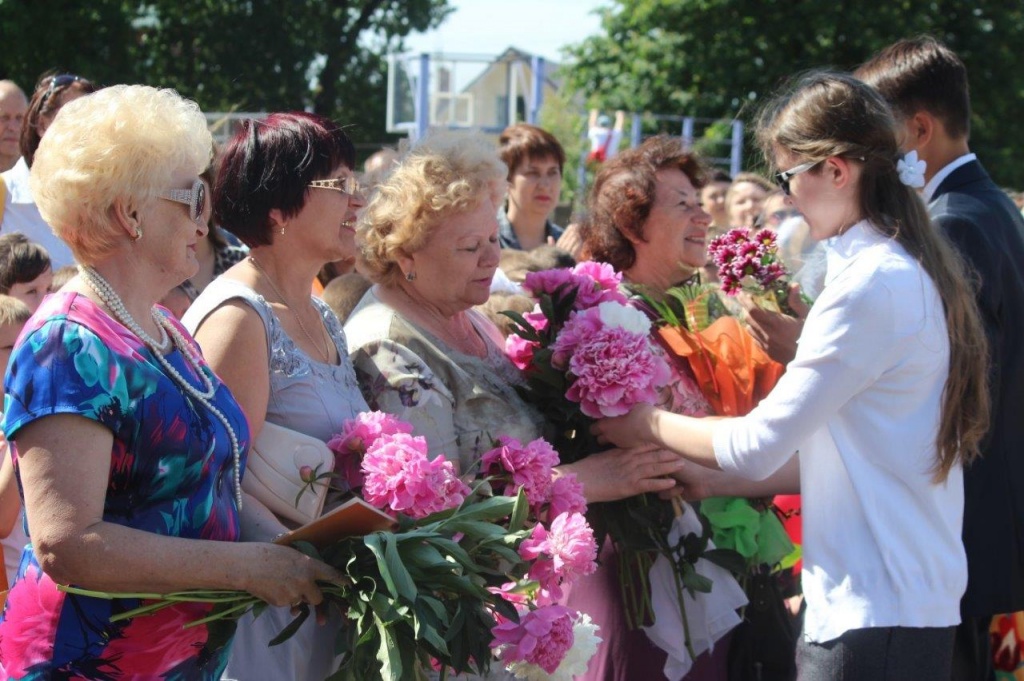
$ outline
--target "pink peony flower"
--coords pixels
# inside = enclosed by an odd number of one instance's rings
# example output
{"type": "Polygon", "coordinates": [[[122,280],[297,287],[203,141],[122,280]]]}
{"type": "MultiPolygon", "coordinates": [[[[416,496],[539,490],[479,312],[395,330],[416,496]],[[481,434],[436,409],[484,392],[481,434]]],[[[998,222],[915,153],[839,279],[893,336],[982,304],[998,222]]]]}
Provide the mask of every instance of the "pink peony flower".
{"type": "Polygon", "coordinates": [[[625,303],[627,299],[619,290],[622,275],[617,273],[612,266],[605,263],[587,261],[569,269],[563,268],[527,274],[523,286],[536,297],[546,294],[551,295],[559,292],[564,295],[571,289],[576,289],[576,298],[573,304],[573,310],[587,309],[603,302],[616,302],[625,303]]]}
{"type": "Polygon", "coordinates": [[[520,608],[520,622],[504,620],[493,628],[494,639],[491,644],[492,648],[496,649],[498,658],[507,664],[524,662],[538,666],[549,674],[554,674],[574,643],[573,627],[575,620],[573,612],[561,605],[550,605],[528,611],[520,608]]]}
{"type": "Polygon", "coordinates": [[[541,437],[524,446],[518,439],[502,436],[499,440],[499,446],[485,453],[482,458],[482,470],[485,475],[498,477],[499,489],[494,490],[502,494],[513,495],[517,494],[520,488],[524,489],[531,508],[539,508],[550,496],[552,468],[559,463],[558,455],[551,445],[541,437]],[[508,484],[501,487],[501,478],[508,479],[508,484]]]}
{"type": "Polygon", "coordinates": [[[579,288],[574,306],[575,309],[586,309],[597,305],[603,302],[617,302],[625,304],[628,299],[618,290],[623,277],[609,264],[595,261],[586,261],[576,265],[571,271],[578,279],[579,288]]]}
{"type": "Polygon", "coordinates": [[[534,353],[539,346],[539,344],[533,341],[529,341],[512,332],[506,339],[505,346],[505,351],[506,355],[518,369],[525,371],[530,367],[533,361],[534,353]]]}
{"type": "Polygon", "coordinates": [[[604,326],[597,308],[573,312],[551,346],[552,354],[551,362],[553,367],[564,370],[567,366],[568,361],[580,343],[601,330],[604,326]]]}
{"type": "Polygon", "coordinates": [[[548,518],[553,518],[564,513],[577,513],[582,514],[586,512],[587,504],[584,496],[583,485],[577,481],[576,474],[568,473],[560,476],[552,481],[548,502],[548,518]]]}
{"type": "Polygon", "coordinates": [[[560,290],[564,294],[569,289],[577,286],[578,282],[571,269],[567,268],[561,268],[527,273],[524,279],[523,286],[535,297],[539,297],[543,294],[553,294],[560,290]]]}
{"type": "Polygon", "coordinates": [[[382,509],[405,513],[412,517],[419,518],[460,505],[471,490],[456,476],[452,462],[445,460],[440,454],[431,462],[427,456],[428,447],[424,438],[411,436],[405,432],[378,438],[368,450],[362,460],[362,469],[365,479],[363,494],[366,501],[382,509]]]}
{"type": "Polygon", "coordinates": [[[597,546],[593,532],[583,515],[579,513],[562,513],[555,517],[548,532],[546,551],[553,559],[556,572],[561,576],[563,583],[573,581],[576,577],[593,574],[596,569],[597,546]]]}
{"type": "Polygon", "coordinates": [[[563,586],[573,583],[579,576],[592,574],[596,569],[597,546],[592,530],[581,513],[564,513],[556,516],[549,531],[541,524],[534,526],[531,535],[521,542],[518,551],[520,556],[531,563],[527,577],[539,584],[540,592],[537,596],[537,603],[552,602],[561,598],[563,586]]]}
{"type": "Polygon", "coordinates": [[[614,328],[599,331],[579,343],[567,366],[575,379],[566,394],[567,398],[580,404],[581,412],[592,418],[624,415],[635,405],[643,403],[653,404],[657,399],[659,390],[667,384],[671,375],[670,369],[663,357],[654,353],[647,337],[614,328]]]}
{"type": "Polygon", "coordinates": [[[361,487],[364,483],[361,465],[362,456],[379,437],[401,433],[412,433],[412,426],[387,413],[376,411],[358,413],[355,418],[346,420],[343,424],[342,430],[328,441],[328,447],[335,452],[335,470],[348,484],[351,489],[361,487]]]}

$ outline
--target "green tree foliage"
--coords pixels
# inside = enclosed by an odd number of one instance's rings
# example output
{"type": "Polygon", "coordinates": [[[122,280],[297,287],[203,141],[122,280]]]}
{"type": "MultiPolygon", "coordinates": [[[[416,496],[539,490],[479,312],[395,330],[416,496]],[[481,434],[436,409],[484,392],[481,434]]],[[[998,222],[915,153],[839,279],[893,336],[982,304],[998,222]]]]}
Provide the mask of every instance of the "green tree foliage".
{"type": "Polygon", "coordinates": [[[266,111],[310,108],[353,126],[356,140],[385,140],[386,53],[400,49],[403,36],[437,26],[451,10],[447,0],[101,0],[82,2],[67,0],[0,0],[0,77],[12,78],[28,91],[42,72],[52,68],[80,74],[103,84],[130,82],[172,87],[210,111],[266,111]]]}
{"type": "Polygon", "coordinates": [[[603,35],[594,36],[568,50],[578,65],[568,73],[568,87],[584,93],[595,105],[610,109],[731,118],[752,122],[759,102],[795,73],[820,66],[851,70],[881,48],[901,38],[928,32],[946,42],[966,63],[972,88],[973,118],[972,144],[999,183],[1024,188],[1024,166],[1014,156],[1024,137],[1024,68],[1019,42],[1024,26],[1024,4],[1018,0],[894,0],[887,2],[851,0],[616,0],[603,11],[603,35]]]}

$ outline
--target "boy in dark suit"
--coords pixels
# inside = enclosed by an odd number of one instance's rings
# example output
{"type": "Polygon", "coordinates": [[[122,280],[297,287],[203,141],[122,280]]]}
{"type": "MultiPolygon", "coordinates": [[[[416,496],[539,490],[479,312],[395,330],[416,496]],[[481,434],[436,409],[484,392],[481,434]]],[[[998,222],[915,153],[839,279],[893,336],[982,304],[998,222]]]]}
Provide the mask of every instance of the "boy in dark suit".
{"type": "Polygon", "coordinates": [[[914,151],[926,162],[924,196],[931,216],[974,269],[979,279],[978,300],[989,341],[991,357],[990,385],[992,420],[982,457],[965,470],[965,511],[963,537],[968,559],[969,583],[961,604],[962,623],[957,632],[952,678],[975,681],[993,679],[988,630],[992,615],[1024,610],[1024,350],[1024,220],[1012,201],[997,187],[969,148],[970,105],[966,69],[956,53],[931,37],[898,41],[880,52],[856,71],[856,76],[879,90],[888,101],[904,130],[903,151],[914,151]]]}

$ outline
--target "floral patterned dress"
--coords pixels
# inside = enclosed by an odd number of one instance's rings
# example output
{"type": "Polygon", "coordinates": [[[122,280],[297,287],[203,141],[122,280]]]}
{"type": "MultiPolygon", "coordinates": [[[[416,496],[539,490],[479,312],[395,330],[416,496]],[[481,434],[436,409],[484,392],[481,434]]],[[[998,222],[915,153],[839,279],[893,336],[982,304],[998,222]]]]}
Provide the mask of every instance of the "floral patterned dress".
{"type": "MultiPolygon", "coordinates": [[[[114,437],[103,521],[162,535],[220,541],[237,541],[239,533],[230,440],[223,425],[206,407],[187,398],[138,338],[84,296],[70,292],[50,295],[27,324],[10,360],[3,427],[17,449],[18,430],[34,420],[56,414],[77,414],[110,428],[114,437]]],[[[64,594],[42,570],[28,545],[0,621],[0,679],[58,679],[218,679],[227,659],[229,641],[211,641],[207,626],[184,629],[181,625],[208,615],[211,605],[191,604],[164,609],[153,615],[112,623],[110,617],[141,605],[138,599],[106,600],[64,594]]],[[[229,420],[245,452],[249,439],[247,421],[231,394],[203,363],[202,369],[218,386],[212,401],[229,420]]],[[[165,358],[196,387],[201,382],[179,350],[173,349],[165,358]]]]}

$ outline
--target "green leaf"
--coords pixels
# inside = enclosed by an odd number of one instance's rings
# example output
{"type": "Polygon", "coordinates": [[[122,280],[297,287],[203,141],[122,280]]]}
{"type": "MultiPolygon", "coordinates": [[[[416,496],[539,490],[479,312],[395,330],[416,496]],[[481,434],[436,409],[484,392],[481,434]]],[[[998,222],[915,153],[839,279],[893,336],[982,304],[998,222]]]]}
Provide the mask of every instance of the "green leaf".
{"type": "Polygon", "coordinates": [[[392,595],[397,598],[401,597],[410,602],[415,601],[417,589],[400,557],[395,544],[395,537],[392,533],[378,532],[364,537],[364,544],[374,553],[381,576],[392,595]]]}
{"type": "Polygon", "coordinates": [[[308,604],[302,603],[299,614],[267,644],[271,647],[276,646],[292,637],[309,617],[312,609],[308,604]]]}
{"type": "Polygon", "coordinates": [[[405,679],[402,655],[400,648],[392,636],[390,628],[378,619],[374,619],[380,638],[377,659],[381,664],[381,678],[386,679],[398,680],[405,679]]]}
{"type": "Polygon", "coordinates": [[[499,313],[512,320],[515,324],[516,328],[514,328],[513,333],[528,341],[537,342],[541,342],[541,338],[532,325],[524,318],[522,314],[512,310],[504,310],[499,313]]]}
{"type": "Polygon", "coordinates": [[[447,621],[447,616],[442,620],[428,604],[419,600],[414,606],[415,613],[414,632],[417,640],[424,640],[432,646],[441,654],[447,656],[449,653],[447,643],[439,632],[447,621]]]}
{"type": "Polygon", "coordinates": [[[492,521],[504,519],[510,515],[514,507],[516,499],[512,497],[498,496],[461,507],[454,517],[461,521],[473,520],[492,521]]]}
{"type": "Polygon", "coordinates": [[[508,528],[510,532],[517,532],[523,529],[529,513],[529,504],[524,491],[521,487],[517,496],[511,515],[508,528]]]}

